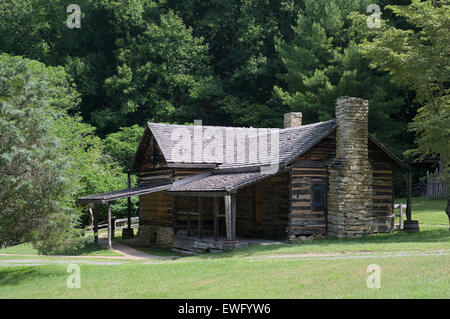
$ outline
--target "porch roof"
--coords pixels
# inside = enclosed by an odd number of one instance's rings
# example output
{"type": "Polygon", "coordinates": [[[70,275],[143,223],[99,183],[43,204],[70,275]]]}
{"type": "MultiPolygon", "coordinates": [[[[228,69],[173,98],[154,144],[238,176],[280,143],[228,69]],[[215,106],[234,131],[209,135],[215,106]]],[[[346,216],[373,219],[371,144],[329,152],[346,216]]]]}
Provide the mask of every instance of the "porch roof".
{"type": "Polygon", "coordinates": [[[141,195],[165,190],[169,189],[172,185],[172,183],[154,183],[147,185],[133,188],[129,188],[117,191],[92,195],[90,196],[82,197],[77,199],[77,203],[80,204],[96,203],[100,203],[104,204],[118,199],[141,195]]]}
{"type": "Polygon", "coordinates": [[[168,193],[174,195],[185,193],[188,195],[189,193],[216,192],[221,193],[225,192],[228,193],[244,187],[285,171],[287,169],[282,169],[270,174],[264,173],[259,170],[231,172],[221,172],[221,170],[215,170],[211,172],[211,174],[198,179],[193,180],[189,182],[177,185],[175,183],[171,188],[167,190],[168,193]]]}

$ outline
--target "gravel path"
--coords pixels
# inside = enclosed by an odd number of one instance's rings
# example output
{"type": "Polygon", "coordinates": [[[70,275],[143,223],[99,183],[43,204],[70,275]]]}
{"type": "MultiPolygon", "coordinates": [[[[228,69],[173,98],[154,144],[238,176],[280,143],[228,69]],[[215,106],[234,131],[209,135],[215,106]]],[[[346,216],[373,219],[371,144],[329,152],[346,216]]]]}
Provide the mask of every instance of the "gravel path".
{"type": "MultiPolygon", "coordinates": [[[[172,260],[180,257],[177,256],[163,256],[151,255],[141,251],[135,249],[131,247],[117,242],[112,242],[113,250],[122,256],[82,256],[60,255],[42,256],[38,255],[22,254],[8,254],[0,253],[0,257],[4,256],[13,257],[33,257],[40,258],[44,257],[59,258],[66,258],[89,259],[96,259],[119,260],[131,260],[135,261],[140,260],[172,260]]],[[[107,248],[107,238],[99,238],[98,242],[101,247],[107,248]]],[[[1,259],[0,262],[1,265],[1,259]]]]}
{"type": "MultiPolygon", "coordinates": [[[[112,242],[112,247],[114,251],[123,255],[126,259],[135,260],[146,260],[150,259],[165,260],[170,260],[180,258],[176,256],[169,256],[165,257],[163,256],[151,255],[126,245],[116,242],[112,242]]],[[[108,243],[106,238],[99,238],[98,242],[101,247],[107,248],[108,243]]]]}
{"type": "MultiPolygon", "coordinates": [[[[84,264],[106,266],[111,266],[124,264],[134,260],[144,261],[143,264],[153,264],[160,263],[174,258],[170,257],[164,257],[151,255],[140,252],[137,254],[127,246],[115,243],[117,251],[121,252],[126,251],[128,253],[124,256],[99,257],[97,256],[65,256],[65,258],[70,257],[74,259],[54,260],[43,259],[46,257],[37,257],[33,259],[25,259],[24,256],[10,255],[12,257],[22,257],[19,259],[0,259],[0,267],[5,266],[40,266],[52,264],[84,264]],[[92,258],[103,258],[114,259],[114,261],[100,261],[88,260],[92,258]]],[[[272,255],[260,255],[244,257],[242,258],[252,261],[277,260],[295,259],[298,260],[337,260],[364,259],[406,257],[427,256],[450,256],[450,250],[426,250],[424,251],[410,251],[388,252],[364,252],[332,253],[310,253],[294,254],[272,255]]],[[[200,262],[200,260],[186,260],[185,262],[200,262]]],[[[57,258],[64,258],[61,255],[57,258]]]]}
{"type": "Polygon", "coordinates": [[[350,259],[382,258],[403,257],[426,256],[443,256],[450,255],[450,250],[428,250],[426,251],[410,251],[388,252],[376,252],[372,253],[366,252],[365,253],[361,252],[339,253],[332,253],[328,254],[320,253],[287,254],[281,255],[264,255],[245,257],[252,260],[283,259],[290,259],[313,260],[327,260],[350,259]]]}
{"type": "Polygon", "coordinates": [[[0,266],[40,266],[52,264],[79,264],[100,265],[104,266],[119,265],[127,262],[107,261],[99,261],[77,260],[51,260],[29,259],[9,259],[5,260],[0,260],[0,266]]]}

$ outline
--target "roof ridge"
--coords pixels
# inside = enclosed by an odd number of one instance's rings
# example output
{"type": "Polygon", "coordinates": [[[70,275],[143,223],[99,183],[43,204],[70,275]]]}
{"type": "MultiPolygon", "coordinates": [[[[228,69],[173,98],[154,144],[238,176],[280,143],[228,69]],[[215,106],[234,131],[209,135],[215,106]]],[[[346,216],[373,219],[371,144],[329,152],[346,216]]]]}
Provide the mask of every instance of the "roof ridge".
{"type": "MultiPolygon", "coordinates": [[[[201,127],[205,127],[224,128],[228,128],[247,129],[276,129],[274,128],[265,128],[247,127],[243,127],[227,126],[223,126],[205,125],[201,125],[201,127]]],[[[177,124],[169,124],[161,123],[147,122],[148,125],[168,126],[170,126],[187,127],[192,128],[190,127],[195,127],[195,125],[177,124]]]]}
{"type": "Polygon", "coordinates": [[[329,123],[337,121],[334,119],[331,120],[318,122],[317,122],[304,125],[291,127],[282,129],[280,130],[284,131],[297,130],[299,129],[312,127],[317,125],[329,123]]]}
{"type": "MultiPolygon", "coordinates": [[[[244,127],[236,126],[204,125],[200,125],[203,127],[224,128],[243,129],[260,129],[277,130],[284,131],[300,129],[322,124],[323,124],[335,121],[335,119],[332,119],[332,120],[317,122],[304,125],[287,128],[265,127],[257,128],[259,127],[244,127]]],[[[170,126],[175,127],[173,126],[182,127],[195,127],[195,125],[177,124],[158,123],[154,122],[147,122],[147,125],[170,126]]]]}

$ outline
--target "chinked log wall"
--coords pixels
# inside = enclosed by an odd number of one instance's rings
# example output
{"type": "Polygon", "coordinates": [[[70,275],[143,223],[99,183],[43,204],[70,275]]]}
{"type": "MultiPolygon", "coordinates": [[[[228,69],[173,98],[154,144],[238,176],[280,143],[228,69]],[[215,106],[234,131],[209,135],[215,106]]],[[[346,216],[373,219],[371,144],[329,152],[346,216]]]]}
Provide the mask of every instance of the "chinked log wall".
{"type": "Polygon", "coordinates": [[[369,142],[369,158],[372,164],[373,170],[373,212],[376,217],[374,232],[392,232],[394,228],[394,168],[393,163],[388,160],[383,152],[371,142],[369,142]]]}
{"type": "MultiPolygon", "coordinates": [[[[178,210],[183,211],[183,206],[187,198],[177,198],[167,195],[165,191],[161,191],[140,196],[139,206],[140,212],[140,225],[138,238],[148,243],[164,246],[171,246],[174,232],[174,222],[173,213],[176,206],[178,210]]],[[[158,182],[168,182],[180,180],[191,175],[200,173],[204,170],[179,168],[173,169],[165,167],[161,167],[139,172],[139,186],[158,182]]],[[[180,215],[178,218],[178,226],[186,227],[186,216],[180,215]]],[[[197,212],[197,198],[191,198],[191,212],[197,212]]],[[[212,222],[212,216],[204,216],[204,222],[207,226],[212,222]]],[[[191,224],[196,225],[197,221],[197,216],[191,216],[191,224]]],[[[206,209],[211,204],[207,199],[204,204],[206,209]]],[[[143,169],[149,169],[149,166],[144,166],[143,169]]],[[[194,225],[193,230],[197,228],[194,225]]]]}
{"type": "MultiPolygon", "coordinates": [[[[174,198],[166,194],[165,191],[161,191],[140,196],[139,205],[140,226],[138,232],[138,238],[148,244],[154,244],[164,246],[171,246],[173,241],[174,229],[174,210],[177,205],[176,201],[180,201],[179,206],[182,206],[183,198],[174,198]]],[[[191,175],[201,173],[205,169],[187,168],[169,168],[159,147],[149,130],[146,130],[143,142],[138,151],[139,157],[138,180],[138,185],[142,186],[154,183],[172,182],[180,180],[191,175]]],[[[197,206],[195,199],[192,199],[193,209],[197,206]]],[[[180,216],[180,223],[184,222],[186,217],[180,216]]],[[[192,223],[196,222],[196,217],[192,216],[192,223]]],[[[207,224],[210,221],[206,220],[207,224]]]]}
{"type": "Polygon", "coordinates": [[[287,235],[289,208],[289,172],[284,172],[243,188],[237,192],[236,214],[237,218],[236,224],[237,236],[249,235],[271,239],[286,239],[287,235]]]}
{"type": "MultiPolygon", "coordinates": [[[[148,244],[155,244],[161,246],[171,246],[173,238],[172,218],[173,198],[167,195],[164,191],[161,191],[140,196],[139,201],[139,210],[140,224],[138,232],[138,238],[148,244]]],[[[173,177],[173,173],[172,169],[163,168],[159,169],[148,170],[139,172],[139,186],[143,186],[147,184],[172,181],[173,177]]]]}
{"type": "Polygon", "coordinates": [[[287,236],[287,230],[289,219],[288,220],[289,212],[289,180],[290,176],[289,172],[286,172],[272,177],[266,182],[263,181],[259,186],[260,192],[261,207],[263,236],[269,238],[280,238],[285,239],[287,236]]]}
{"type": "MultiPolygon", "coordinates": [[[[297,159],[292,165],[290,198],[291,212],[289,215],[289,228],[288,230],[291,240],[295,240],[300,236],[320,236],[325,235],[327,219],[325,210],[314,212],[311,209],[311,184],[315,182],[324,183],[328,183],[328,172],[327,167],[329,163],[335,156],[335,152],[336,138],[334,132],[320,142],[308,152],[297,159]]],[[[393,189],[394,167],[393,163],[387,158],[385,153],[376,146],[373,142],[369,141],[369,159],[373,168],[373,212],[376,217],[374,228],[374,232],[392,232],[394,228],[394,191],[393,189]]]]}
{"type": "Polygon", "coordinates": [[[313,211],[311,208],[311,187],[312,183],[328,184],[328,174],[327,165],[335,156],[335,147],[336,141],[335,134],[331,134],[321,141],[308,152],[301,156],[293,163],[291,173],[291,185],[290,198],[291,212],[289,215],[289,239],[295,240],[304,236],[315,236],[319,237],[325,235],[326,231],[326,209],[319,211],[313,211]]]}

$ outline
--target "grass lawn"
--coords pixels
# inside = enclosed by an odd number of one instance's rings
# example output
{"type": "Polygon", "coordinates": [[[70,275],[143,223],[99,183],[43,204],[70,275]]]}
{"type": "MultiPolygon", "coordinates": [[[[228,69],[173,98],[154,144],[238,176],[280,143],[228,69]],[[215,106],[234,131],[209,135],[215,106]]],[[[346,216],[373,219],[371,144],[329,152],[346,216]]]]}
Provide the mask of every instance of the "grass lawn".
{"type": "MultiPolygon", "coordinates": [[[[448,229],[449,224],[449,220],[445,212],[445,210],[447,203],[445,200],[428,200],[424,197],[416,197],[412,199],[412,220],[418,220],[420,225],[445,225],[448,229]]],[[[395,203],[401,203],[406,204],[406,198],[395,199],[395,203]]],[[[396,213],[398,213],[400,209],[396,209],[396,213]]],[[[405,208],[403,213],[406,214],[405,208]]],[[[396,219],[397,223],[399,221],[396,219]]]]}
{"type": "Polygon", "coordinates": [[[213,258],[234,257],[276,255],[296,254],[311,253],[338,253],[361,252],[370,252],[374,253],[381,252],[410,251],[443,250],[450,250],[450,232],[447,228],[429,227],[423,226],[420,233],[408,233],[397,231],[390,234],[378,234],[369,236],[364,238],[348,239],[326,239],[306,241],[299,241],[293,244],[275,245],[262,246],[260,245],[250,245],[244,249],[232,251],[224,254],[205,254],[200,256],[200,258],[213,258]]]}
{"type": "MultiPolygon", "coordinates": [[[[116,265],[85,264],[80,261],[81,275],[81,289],[66,288],[67,266],[59,263],[36,266],[1,265],[13,257],[0,257],[0,298],[450,298],[450,232],[440,210],[443,204],[438,201],[427,202],[420,198],[413,200],[413,218],[420,220],[421,225],[430,224],[441,226],[421,226],[421,232],[410,234],[398,231],[390,234],[378,234],[358,239],[326,239],[279,245],[263,246],[253,245],[241,250],[187,257],[169,261],[124,261],[116,265]],[[375,263],[381,267],[381,289],[370,289],[366,287],[367,266],[375,263]],[[329,254],[325,259],[317,254],[329,254]],[[439,224],[435,223],[435,218],[439,218],[439,224]]],[[[0,252],[29,254],[33,250],[25,244],[0,250],[0,252]]],[[[151,254],[162,256],[173,253],[165,249],[139,248],[151,254]]],[[[78,255],[109,254],[106,250],[87,250],[78,255]]],[[[115,240],[121,241],[120,234],[115,240]]],[[[44,257],[51,261],[53,257],[44,257]]],[[[77,260],[75,255],[70,260],[77,260]]]]}
{"type": "Polygon", "coordinates": [[[122,265],[106,266],[80,265],[81,273],[81,289],[70,289],[66,287],[67,267],[62,265],[55,265],[35,267],[0,267],[0,298],[450,298],[449,268],[450,256],[446,256],[433,256],[331,260],[252,260],[248,258],[221,258],[212,260],[186,259],[156,264],[131,263],[122,265]],[[369,264],[378,264],[381,268],[381,289],[369,289],[366,285],[368,274],[366,270],[369,264]]]}
{"type": "MultiPolygon", "coordinates": [[[[112,251],[110,251],[101,247],[91,244],[74,252],[66,253],[62,253],[59,255],[83,256],[118,256],[122,255],[112,251]]],[[[0,254],[8,254],[29,255],[38,255],[37,250],[33,248],[31,244],[27,243],[17,245],[8,247],[0,250],[0,254]]]]}

